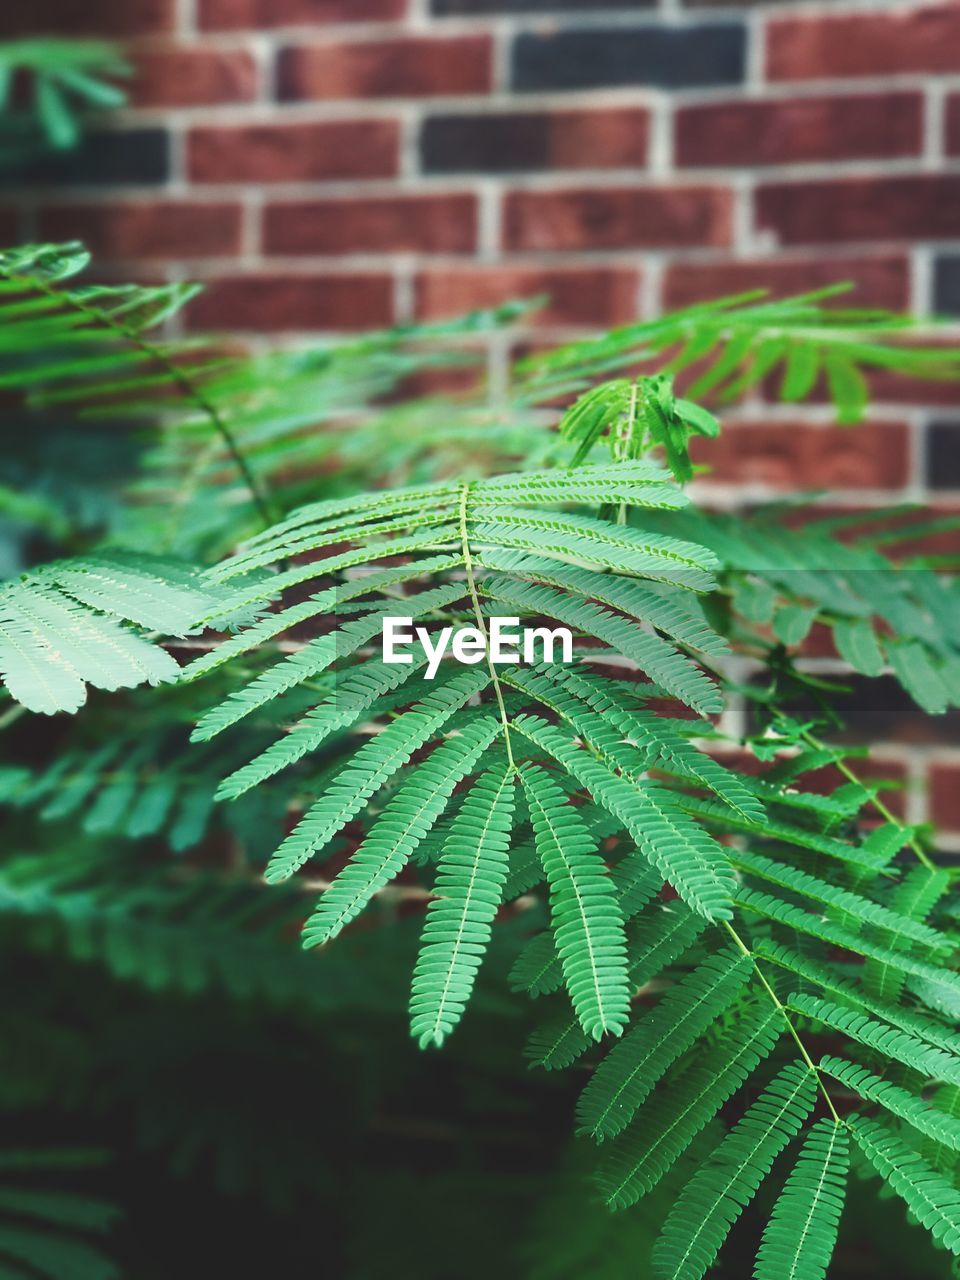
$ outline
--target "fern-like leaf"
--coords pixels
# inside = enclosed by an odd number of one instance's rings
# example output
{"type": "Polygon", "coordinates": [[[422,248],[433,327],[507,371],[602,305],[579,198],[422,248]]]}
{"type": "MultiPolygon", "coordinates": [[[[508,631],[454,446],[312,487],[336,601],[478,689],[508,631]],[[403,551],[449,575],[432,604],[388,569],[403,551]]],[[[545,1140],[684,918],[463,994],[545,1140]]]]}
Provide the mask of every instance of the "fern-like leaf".
{"type": "Polygon", "coordinates": [[[797,1161],[774,1208],[760,1245],[755,1271],[755,1280],[824,1280],[835,1244],[845,1193],[846,1178],[849,1165],[849,1147],[847,1131],[842,1122],[826,1119],[816,1122],[809,1132],[797,1161]]]}
{"type": "Polygon", "coordinates": [[[905,1202],[910,1210],[938,1243],[955,1255],[960,1255],[960,1192],[947,1178],[930,1167],[926,1161],[885,1125],[865,1117],[854,1116],[847,1120],[856,1142],[878,1173],[905,1202]]]}
{"type": "Polygon", "coordinates": [[[598,1176],[604,1199],[611,1208],[627,1208],[654,1187],[702,1129],[773,1048],[785,1026],[779,1010],[767,1007],[744,1014],[733,1031],[728,1031],[711,1051],[659,1092],[657,1107],[641,1109],[629,1128],[615,1142],[610,1156],[601,1168],[598,1176]]]}
{"type": "Polygon", "coordinates": [[[433,899],[429,906],[413,982],[411,1002],[411,1031],[422,1047],[432,1043],[440,1046],[459,1021],[471,992],[482,957],[489,942],[492,923],[501,901],[508,864],[507,856],[515,801],[515,772],[508,764],[488,771],[476,780],[457,814],[441,854],[433,899]]]}
{"type": "Polygon", "coordinates": [[[890,1081],[882,1079],[863,1067],[831,1055],[825,1055],[820,1061],[820,1070],[832,1076],[867,1101],[876,1102],[892,1114],[904,1120],[920,1132],[955,1151],[960,1151],[960,1121],[890,1081]]]}
{"type": "MultiPolygon", "coordinates": [[[[470,772],[502,727],[494,717],[480,717],[434,750],[413,779],[399,789],[391,799],[363,843],[323,895],[315,911],[304,927],[304,947],[319,945],[333,938],[359,913],[375,893],[399,873],[411,853],[442,812],[458,783],[470,772]]],[[[354,790],[351,806],[367,791],[369,775],[363,776],[362,788],[354,790]]],[[[381,771],[396,758],[380,754],[378,758],[381,771]]],[[[407,738],[403,750],[410,746],[407,738]]]]}
{"type": "Polygon", "coordinates": [[[598,1141],[622,1132],[668,1068],[731,1003],[743,989],[752,967],[749,958],[730,948],[708,956],[700,966],[667,990],[660,1000],[606,1056],[579,1098],[577,1113],[581,1133],[588,1133],[598,1141]]]}
{"type": "Polygon", "coordinates": [[[626,937],[614,889],[587,828],[549,774],[538,766],[528,763],[520,769],[539,851],[550,888],[552,926],[567,988],[583,1029],[597,1040],[607,1032],[621,1033],[629,1013],[629,991],[626,975],[626,937]]]}
{"type": "Polygon", "coordinates": [[[774,1160],[800,1129],[813,1107],[817,1096],[816,1076],[804,1063],[796,1062],[784,1067],[721,1142],[706,1164],[693,1176],[671,1208],[653,1252],[655,1274],[665,1280],[699,1280],[711,1266],[731,1228],[770,1171],[774,1160]]]}

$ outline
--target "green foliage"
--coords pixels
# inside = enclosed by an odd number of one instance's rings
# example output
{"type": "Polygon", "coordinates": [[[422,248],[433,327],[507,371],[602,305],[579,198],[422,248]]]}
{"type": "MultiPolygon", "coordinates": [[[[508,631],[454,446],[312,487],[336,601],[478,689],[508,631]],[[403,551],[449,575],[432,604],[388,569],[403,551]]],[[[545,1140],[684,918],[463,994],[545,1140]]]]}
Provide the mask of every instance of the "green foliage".
{"type": "Polygon", "coordinates": [[[60,151],[74,147],[81,136],[83,112],[93,109],[109,109],[124,105],[125,93],[111,81],[129,74],[129,68],[114,45],[97,41],[70,41],[39,38],[0,43],[0,168],[15,168],[45,149],[60,151]],[[25,92],[15,93],[16,80],[25,92]]]}
{"type": "Polygon", "coordinates": [[[826,1275],[834,1247],[843,1204],[849,1160],[848,1154],[849,1140],[846,1127],[838,1120],[822,1119],[810,1129],[795,1165],[776,1204],[760,1244],[755,1273],[756,1280],[780,1280],[784,1277],[802,1277],[819,1280],[826,1275]]]}
{"type": "Polygon", "coordinates": [[[109,691],[178,679],[179,665],[165,650],[122,624],[125,620],[170,636],[185,636],[210,609],[212,596],[195,574],[181,566],[146,557],[112,553],[47,564],[17,581],[0,583],[0,677],[10,696],[34,712],[76,711],[86,702],[86,684],[109,691]]]}
{"type": "Polygon", "coordinates": [[[103,1154],[93,1149],[38,1149],[0,1151],[0,1272],[8,1277],[40,1276],[55,1280],[68,1276],[81,1280],[118,1280],[120,1272],[88,1237],[104,1233],[117,1215],[114,1206],[71,1190],[51,1189],[48,1184],[51,1174],[60,1182],[73,1171],[102,1163],[103,1154]],[[31,1175],[43,1175],[44,1181],[37,1182],[31,1175]]]}
{"type": "MultiPolygon", "coordinates": [[[[960,703],[960,610],[943,558],[897,550],[939,530],[900,512],[842,521],[776,508],[749,517],[697,510],[682,485],[694,475],[688,445],[721,429],[713,407],[777,374],[787,400],[805,397],[822,379],[842,421],[861,416],[867,373],[957,376],[955,354],[880,312],[834,311],[826,297],[710,303],[536,357],[516,369],[508,397],[378,404],[412,371],[456,359],[451,342],[509,320],[517,309],[371,336],[328,349],[227,357],[210,345],[150,336],[189,299],[191,288],[105,288],[77,283],[87,255],[77,246],[35,246],[0,259],[0,384],[32,413],[143,421],[147,448],[105,549],[59,493],[0,498],[12,518],[64,543],[64,554],[0,587],[0,665],[9,692],[30,710],[77,710],[88,684],[128,691],[143,682],[177,684],[94,699],[62,736],[20,736],[32,717],[6,718],[0,797],[12,813],[0,867],[9,948],[84,972],[108,975],[171,1018],[202,1023],[217,1000],[252,1020],[245,1052],[274,1052],[278,1016],[352,1044],[365,1011],[380,1027],[376,1053],[366,1053],[350,1089],[378,1093],[378,1122],[451,1058],[487,1081],[501,1071],[511,1097],[520,1087],[503,1060],[520,1041],[526,996],[538,999],[526,1051],[531,1091],[581,1087],[575,1118],[584,1137],[601,1144],[596,1177],[603,1201],[628,1216],[582,1209],[585,1226],[566,1259],[537,1250],[529,1275],[619,1274],[612,1261],[631,1239],[655,1276],[697,1280],[712,1267],[753,1198],[780,1190],[756,1253],[756,1279],[826,1275],[843,1205],[851,1136],[856,1170],[876,1169],[939,1243],[960,1241],[957,1192],[960,981],[953,876],[935,868],[925,832],[898,822],[881,786],[858,778],[858,752],[833,743],[838,687],[805,666],[800,647],[815,624],[832,630],[839,653],[867,679],[888,673],[934,715],[960,703]],[[384,619],[409,616],[433,638],[443,629],[516,617],[521,627],[568,626],[574,661],[390,664],[377,652],[384,619]],[[403,986],[420,1048],[444,1046],[394,1083],[403,986]],[[730,733],[730,695],[742,695],[750,723],[730,733]],[[204,571],[142,554],[175,548],[204,571]],[[681,397],[673,378],[696,363],[698,379],[681,397]],[[823,795],[822,770],[842,779],[823,795]]],[[[189,1170],[206,1140],[239,1153],[223,1175],[247,1186],[274,1139],[257,1130],[244,1105],[184,1117],[178,1099],[158,1098],[146,1127],[189,1170]]],[[[542,1198],[541,1233],[552,1212],[570,1233],[581,1224],[566,1171],[542,1198]]],[[[569,1169],[593,1166],[593,1142],[581,1141],[569,1169]]],[[[469,1195],[484,1195],[481,1162],[464,1179],[469,1195]]],[[[277,1117],[277,1077],[264,1090],[277,1117]]]]}
{"type": "MultiPolygon", "coordinates": [[[[774,1160],[800,1129],[815,1104],[817,1089],[814,1073],[802,1063],[792,1063],[783,1068],[720,1143],[705,1165],[690,1179],[670,1211],[653,1255],[657,1274],[675,1280],[699,1280],[711,1266],[731,1227],[771,1170],[774,1160]]],[[[776,1250],[775,1238],[770,1250],[776,1250]]]]}

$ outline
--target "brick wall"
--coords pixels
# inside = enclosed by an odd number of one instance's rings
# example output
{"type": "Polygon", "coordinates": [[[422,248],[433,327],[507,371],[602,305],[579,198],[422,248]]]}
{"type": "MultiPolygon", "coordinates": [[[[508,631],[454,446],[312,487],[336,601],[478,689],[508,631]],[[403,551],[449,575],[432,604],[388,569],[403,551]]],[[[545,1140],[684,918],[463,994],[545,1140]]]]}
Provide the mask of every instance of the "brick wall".
{"type": "MultiPolygon", "coordinates": [[[[850,277],[861,303],[960,315],[960,0],[934,5],[871,0],[723,2],[719,0],[43,0],[5,6],[0,35],[40,29],[126,38],[137,68],[131,109],[91,139],[84,152],[59,165],[37,166],[16,203],[24,237],[82,236],[116,270],[150,276],[204,278],[210,287],[190,313],[190,324],[293,338],[450,314],[520,295],[550,293],[552,302],[532,321],[545,339],[761,284],[788,293],[850,277]]],[[[823,409],[800,412],[753,401],[731,418],[726,436],[712,452],[711,492],[721,502],[766,497],[795,486],[830,486],[848,506],[910,497],[943,509],[960,508],[960,394],[954,387],[917,388],[877,378],[870,424],[855,433],[831,426],[823,409]]],[[[924,723],[891,694],[880,733],[897,763],[916,776],[932,766],[932,807],[960,841],[960,756],[951,746],[954,725],[924,723]]],[[[503,382],[511,339],[497,338],[488,352],[492,386],[503,382]]]]}

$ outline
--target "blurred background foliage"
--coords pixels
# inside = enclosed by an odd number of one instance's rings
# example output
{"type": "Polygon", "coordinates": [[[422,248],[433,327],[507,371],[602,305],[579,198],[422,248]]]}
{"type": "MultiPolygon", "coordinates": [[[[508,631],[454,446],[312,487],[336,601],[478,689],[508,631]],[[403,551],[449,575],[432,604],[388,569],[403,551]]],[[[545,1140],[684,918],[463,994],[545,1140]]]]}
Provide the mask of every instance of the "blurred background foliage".
{"type": "MultiPolygon", "coordinates": [[[[79,719],[32,717],[2,703],[0,954],[4,980],[0,1069],[0,1276],[150,1280],[212,1275],[484,1277],[498,1273],[535,1280],[642,1276],[671,1183],[632,1213],[615,1218],[585,1197],[583,1157],[567,1135],[580,1075],[528,1074],[521,1056],[529,1025],[505,979],[533,920],[519,917],[501,926],[467,1021],[442,1054],[423,1055],[406,1034],[404,1009],[421,908],[401,891],[383,896],[375,918],[320,955],[300,952],[294,936],[306,910],[301,889],[261,894],[255,874],[291,803],[291,783],[263,787],[234,805],[213,810],[213,790],[231,766],[222,748],[185,747],[198,699],[191,689],[94,693],[79,719]]],[[[803,330],[806,312],[762,311],[752,316],[642,325],[517,370],[509,396],[494,405],[472,390],[417,396],[426,376],[442,385],[469,381],[471,334],[512,322],[525,303],[439,325],[374,334],[338,345],[248,353],[202,339],[173,340],[163,327],[193,292],[180,284],[134,290],[95,281],[80,247],[71,253],[5,260],[6,313],[0,317],[0,383],[5,445],[0,462],[0,576],[115,544],[207,565],[274,515],[312,497],[517,463],[536,465],[556,457],[555,406],[581,394],[594,378],[656,361],[700,367],[701,391],[742,392],[745,358],[754,380],[780,369],[787,397],[800,398],[822,371],[791,358],[790,326],[803,330]],[[15,282],[22,270],[54,292],[22,297],[15,282]],[[76,298],[65,308],[59,288],[66,279],[76,298]]],[[[102,44],[30,41],[0,46],[0,161],[11,183],[78,141],[86,118],[122,102],[123,57],[102,44]]],[[[943,1264],[892,1202],[881,1217],[857,1187],[841,1246],[842,1275],[941,1276],[943,1264]]],[[[845,353],[845,317],[824,361],[842,417],[857,418],[865,397],[856,361],[869,360],[869,336],[845,353]]],[[[769,1203],[761,1199],[737,1229],[720,1274],[740,1277],[769,1203]]]]}

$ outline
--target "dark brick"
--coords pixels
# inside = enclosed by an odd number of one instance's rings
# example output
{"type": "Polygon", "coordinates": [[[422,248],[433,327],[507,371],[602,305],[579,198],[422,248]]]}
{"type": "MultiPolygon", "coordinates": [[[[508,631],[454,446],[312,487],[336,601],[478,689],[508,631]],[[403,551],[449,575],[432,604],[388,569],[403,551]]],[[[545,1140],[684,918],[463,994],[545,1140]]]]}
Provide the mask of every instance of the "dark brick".
{"type": "Polygon", "coordinates": [[[628,108],[605,110],[509,113],[490,115],[444,115],[426,119],[421,135],[421,161],[424,171],[436,173],[529,171],[556,168],[606,168],[643,166],[646,160],[648,116],[644,109],[628,108]]]}
{"type": "Polygon", "coordinates": [[[934,308],[937,314],[954,317],[960,317],[960,256],[949,256],[938,258],[935,265],[934,284],[934,308]]]}
{"type": "Polygon", "coordinates": [[[49,153],[30,162],[20,169],[18,175],[22,182],[57,185],[140,185],[166,182],[169,174],[169,140],[165,130],[157,128],[92,132],[76,149],[62,153],[49,153]]]}
{"type": "MultiPolygon", "coordinates": [[[[527,14],[531,13],[592,12],[598,7],[597,0],[432,0],[431,11],[438,16],[489,14],[527,14]]],[[[602,8],[606,10],[631,10],[656,7],[658,0],[602,0],[602,8]]]]}
{"type": "Polygon", "coordinates": [[[127,36],[169,31],[174,26],[174,0],[42,0],[38,3],[19,3],[15,0],[5,0],[0,9],[0,37],[48,35],[65,36],[103,36],[114,40],[127,36]]]}
{"type": "Polygon", "coordinates": [[[578,30],[522,34],[514,45],[512,79],[517,90],[568,89],[620,85],[649,85],[667,88],[738,84],[744,80],[745,32],[741,24],[725,22],[685,27],[659,26],[578,30]]]}
{"type": "Polygon", "coordinates": [[[925,457],[925,481],[931,488],[942,489],[960,489],[960,420],[931,422],[927,430],[927,437],[925,457]]]}

